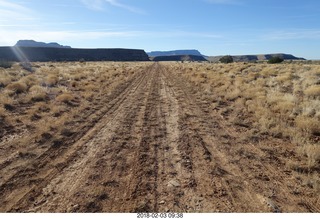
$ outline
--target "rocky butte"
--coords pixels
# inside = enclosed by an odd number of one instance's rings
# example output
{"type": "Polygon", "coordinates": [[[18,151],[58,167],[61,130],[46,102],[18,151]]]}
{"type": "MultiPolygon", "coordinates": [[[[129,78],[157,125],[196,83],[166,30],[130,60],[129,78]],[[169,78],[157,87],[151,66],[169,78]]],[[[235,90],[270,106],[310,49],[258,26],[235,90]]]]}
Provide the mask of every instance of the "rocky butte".
{"type": "Polygon", "coordinates": [[[57,43],[46,43],[38,42],[31,40],[19,40],[15,46],[9,47],[0,47],[0,60],[15,61],[38,61],[42,62],[53,61],[77,61],[81,60],[90,61],[149,61],[149,57],[144,50],[136,49],[110,48],[89,49],[77,48],[72,48],[68,46],[62,46],[57,43]]]}

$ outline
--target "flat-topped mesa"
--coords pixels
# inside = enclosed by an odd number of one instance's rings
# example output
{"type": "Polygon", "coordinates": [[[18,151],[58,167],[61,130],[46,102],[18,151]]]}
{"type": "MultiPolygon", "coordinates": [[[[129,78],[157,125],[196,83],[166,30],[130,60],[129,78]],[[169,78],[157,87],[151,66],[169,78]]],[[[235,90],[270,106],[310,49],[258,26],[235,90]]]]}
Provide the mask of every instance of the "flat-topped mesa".
{"type": "Polygon", "coordinates": [[[69,46],[64,46],[59,44],[55,42],[48,43],[33,41],[35,40],[19,40],[15,45],[15,46],[20,47],[38,47],[55,48],[72,48],[69,46]]]}
{"type": "MultiPolygon", "coordinates": [[[[233,60],[233,61],[238,62],[264,61],[268,60],[273,57],[279,57],[285,60],[306,60],[303,58],[301,58],[291,55],[292,54],[276,53],[274,54],[268,54],[250,55],[236,55],[232,56],[233,60]]],[[[206,57],[208,61],[215,62],[219,62],[219,61],[222,56],[209,56],[207,57],[206,57]]]]}
{"type": "Polygon", "coordinates": [[[190,55],[199,56],[203,56],[198,50],[192,49],[188,49],[190,50],[180,50],[164,51],[156,51],[148,52],[147,54],[151,57],[163,56],[167,56],[184,55],[190,55]]]}
{"type": "Polygon", "coordinates": [[[144,50],[136,49],[110,48],[88,49],[72,48],[68,46],[62,46],[57,43],[42,43],[36,42],[32,40],[21,40],[23,41],[18,41],[16,45],[12,47],[0,47],[0,60],[15,61],[22,62],[29,61],[33,62],[37,61],[41,62],[54,61],[77,61],[81,60],[90,61],[149,61],[149,57],[144,50]]]}
{"type": "Polygon", "coordinates": [[[151,60],[156,61],[207,61],[203,56],[189,55],[172,55],[170,56],[157,56],[153,58],[151,58],[151,60]]]}

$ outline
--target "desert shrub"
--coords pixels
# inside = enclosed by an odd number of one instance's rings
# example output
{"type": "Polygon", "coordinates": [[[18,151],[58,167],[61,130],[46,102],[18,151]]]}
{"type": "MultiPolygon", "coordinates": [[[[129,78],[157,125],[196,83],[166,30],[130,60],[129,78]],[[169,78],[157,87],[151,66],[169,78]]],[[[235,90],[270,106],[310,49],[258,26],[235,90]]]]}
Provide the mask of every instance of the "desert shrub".
{"type": "Polygon", "coordinates": [[[74,96],[72,94],[68,93],[63,93],[56,97],[56,101],[66,103],[68,103],[74,99],[74,96]]]}
{"type": "Polygon", "coordinates": [[[44,87],[37,85],[32,86],[29,90],[30,95],[30,99],[33,101],[44,101],[46,99],[47,95],[47,93],[44,87]]]}
{"type": "Polygon", "coordinates": [[[228,55],[222,57],[218,60],[222,63],[226,63],[224,64],[231,63],[234,61],[232,56],[228,55]]]}
{"type": "Polygon", "coordinates": [[[0,106],[0,121],[2,117],[3,118],[4,118],[6,114],[6,111],[4,107],[2,106],[0,106]]]}
{"type": "Polygon", "coordinates": [[[66,113],[66,107],[62,105],[54,105],[51,110],[52,112],[53,117],[60,117],[65,111],[66,113]]]}
{"type": "Polygon", "coordinates": [[[308,117],[306,116],[299,116],[295,119],[295,123],[297,127],[297,128],[301,129],[303,132],[315,134],[313,133],[320,133],[320,129],[319,122],[317,119],[308,117]]]}
{"type": "Polygon", "coordinates": [[[0,67],[3,68],[11,68],[13,64],[12,62],[5,60],[0,60],[0,67]]]}
{"type": "Polygon", "coordinates": [[[319,145],[313,144],[306,144],[308,145],[304,145],[301,151],[302,154],[306,156],[307,156],[308,160],[308,164],[309,168],[318,167],[320,164],[320,149],[319,145]]]}
{"type": "Polygon", "coordinates": [[[271,57],[268,61],[269,64],[273,64],[280,63],[284,61],[285,60],[277,56],[273,56],[275,57],[271,57]]]}
{"type": "Polygon", "coordinates": [[[319,96],[320,96],[320,85],[314,85],[309,87],[304,91],[305,95],[314,97],[319,96]]]}
{"type": "Polygon", "coordinates": [[[84,88],[85,91],[99,91],[100,88],[101,90],[101,88],[93,84],[88,84],[90,85],[86,85],[84,88]]]}
{"type": "Polygon", "coordinates": [[[0,98],[0,107],[2,106],[7,110],[13,109],[12,108],[14,104],[14,101],[12,97],[10,97],[10,93],[1,93],[0,98]]]}
{"type": "Polygon", "coordinates": [[[28,87],[25,83],[21,82],[17,81],[19,82],[14,82],[6,86],[6,90],[7,89],[14,92],[15,93],[22,93],[27,91],[28,87]]]}
{"type": "Polygon", "coordinates": [[[59,79],[58,78],[56,75],[49,75],[45,80],[45,84],[50,87],[55,86],[57,83],[59,79]]]}
{"type": "Polygon", "coordinates": [[[82,73],[78,73],[74,75],[73,74],[73,78],[76,82],[77,81],[83,80],[87,78],[87,75],[82,73]]]}
{"type": "Polygon", "coordinates": [[[29,74],[31,75],[27,75],[27,76],[20,79],[20,81],[24,83],[29,87],[30,87],[39,83],[38,78],[33,74],[29,74]]]}
{"type": "Polygon", "coordinates": [[[11,78],[7,76],[1,75],[0,78],[0,89],[2,87],[6,87],[7,85],[11,83],[11,78]]]}

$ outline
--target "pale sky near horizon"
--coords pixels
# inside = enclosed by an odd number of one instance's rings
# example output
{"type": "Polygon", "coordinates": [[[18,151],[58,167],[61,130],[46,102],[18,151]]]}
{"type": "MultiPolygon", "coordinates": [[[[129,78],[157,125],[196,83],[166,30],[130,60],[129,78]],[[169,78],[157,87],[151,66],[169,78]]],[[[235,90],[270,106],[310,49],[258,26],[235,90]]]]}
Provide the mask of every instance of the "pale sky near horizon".
{"type": "Polygon", "coordinates": [[[0,46],[12,46],[20,39],[31,39],[44,42],[56,42],[76,48],[125,48],[144,49],[146,52],[183,49],[198,49],[203,55],[229,55],[279,53],[288,53],[309,59],[320,59],[320,0],[270,0],[266,1],[256,0],[106,0],[57,0],[53,1],[39,0],[0,0],[0,46]]]}

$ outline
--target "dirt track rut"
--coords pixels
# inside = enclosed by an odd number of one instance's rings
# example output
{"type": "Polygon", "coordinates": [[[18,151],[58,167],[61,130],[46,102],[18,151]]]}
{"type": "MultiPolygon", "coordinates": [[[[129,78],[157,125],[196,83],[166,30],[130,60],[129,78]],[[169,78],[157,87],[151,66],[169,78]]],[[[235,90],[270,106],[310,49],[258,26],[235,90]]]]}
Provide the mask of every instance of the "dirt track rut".
{"type": "Polygon", "coordinates": [[[0,212],[161,212],[165,211],[180,212],[296,212],[319,211],[319,200],[309,199],[300,186],[298,181],[274,160],[266,161],[266,152],[251,144],[242,144],[236,141],[239,135],[220,117],[209,110],[209,103],[194,92],[185,81],[166,66],[154,62],[142,73],[137,73],[108,105],[105,114],[93,127],[74,143],[65,145],[63,151],[54,149],[37,158],[27,167],[2,181],[0,187],[0,212]],[[300,188],[300,196],[295,195],[292,188],[300,188]]]}

